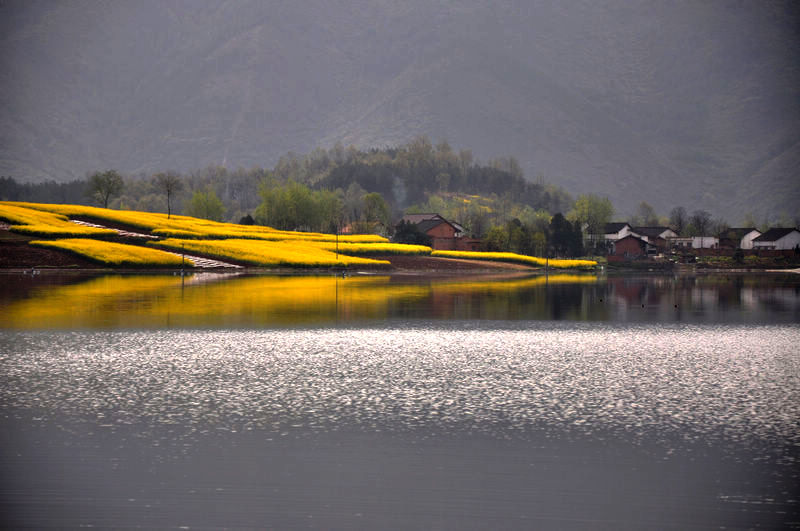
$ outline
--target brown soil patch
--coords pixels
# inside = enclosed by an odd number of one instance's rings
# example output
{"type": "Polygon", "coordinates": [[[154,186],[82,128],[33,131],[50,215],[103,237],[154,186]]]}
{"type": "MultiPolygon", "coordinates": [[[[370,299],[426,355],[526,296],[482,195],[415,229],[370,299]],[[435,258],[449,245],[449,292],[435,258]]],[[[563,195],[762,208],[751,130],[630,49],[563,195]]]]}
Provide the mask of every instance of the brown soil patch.
{"type": "Polygon", "coordinates": [[[393,255],[389,256],[374,257],[377,259],[388,260],[394,269],[401,271],[412,271],[473,272],[492,270],[504,270],[529,271],[536,269],[525,265],[490,261],[457,259],[422,256],[393,255]]]}
{"type": "Polygon", "coordinates": [[[97,264],[70,253],[57,250],[31,246],[24,242],[10,242],[0,240],[0,268],[98,268],[97,264]]]}

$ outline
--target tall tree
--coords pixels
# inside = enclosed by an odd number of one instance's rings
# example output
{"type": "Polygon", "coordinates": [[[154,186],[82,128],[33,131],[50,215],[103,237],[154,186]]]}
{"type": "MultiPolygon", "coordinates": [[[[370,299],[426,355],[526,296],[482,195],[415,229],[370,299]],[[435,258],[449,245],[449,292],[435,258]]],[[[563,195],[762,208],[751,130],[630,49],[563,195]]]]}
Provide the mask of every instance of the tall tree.
{"type": "Polygon", "coordinates": [[[124,187],[122,177],[114,170],[108,170],[104,172],[96,172],[89,177],[87,188],[87,194],[94,200],[103,205],[104,208],[108,208],[108,202],[112,197],[120,195],[124,187]]]}
{"type": "Polygon", "coordinates": [[[171,198],[183,188],[183,184],[179,175],[176,173],[170,171],[166,173],[159,173],[154,176],[154,183],[158,189],[166,194],[168,215],[168,220],[171,216],[171,198]]]}
{"type": "Polygon", "coordinates": [[[381,194],[375,192],[366,194],[363,198],[364,204],[364,215],[365,221],[372,222],[377,222],[381,224],[385,227],[388,227],[390,219],[390,210],[388,205],[381,194]]]}
{"type": "Polygon", "coordinates": [[[552,217],[548,232],[549,234],[549,254],[556,256],[568,256],[575,247],[575,233],[572,225],[561,213],[557,213],[552,217]]]}
{"type": "Polygon", "coordinates": [[[682,235],[688,223],[688,216],[686,210],[683,206],[675,206],[670,212],[669,222],[671,227],[677,234],[682,235]]]}
{"type": "Polygon", "coordinates": [[[216,221],[222,221],[223,216],[225,211],[225,207],[211,186],[206,186],[205,189],[195,191],[186,210],[187,214],[191,216],[216,221]]]}
{"type": "Polygon", "coordinates": [[[636,214],[632,220],[632,224],[635,226],[657,226],[659,223],[658,216],[652,206],[644,200],[638,206],[636,214]]]}
{"type": "Polygon", "coordinates": [[[714,218],[710,223],[710,230],[713,235],[719,238],[724,233],[731,227],[724,218],[714,218]]]}
{"type": "Polygon", "coordinates": [[[709,231],[711,220],[711,214],[704,210],[694,210],[689,219],[690,224],[697,236],[707,236],[709,231]]]}
{"type": "Polygon", "coordinates": [[[602,234],[605,224],[609,222],[614,213],[613,205],[607,197],[600,197],[593,194],[579,196],[574,205],[572,210],[567,217],[572,221],[577,221],[582,225],[586,225],[586,230],[591,236],[593,241],[597,240],[598,235],[602,234]]]}

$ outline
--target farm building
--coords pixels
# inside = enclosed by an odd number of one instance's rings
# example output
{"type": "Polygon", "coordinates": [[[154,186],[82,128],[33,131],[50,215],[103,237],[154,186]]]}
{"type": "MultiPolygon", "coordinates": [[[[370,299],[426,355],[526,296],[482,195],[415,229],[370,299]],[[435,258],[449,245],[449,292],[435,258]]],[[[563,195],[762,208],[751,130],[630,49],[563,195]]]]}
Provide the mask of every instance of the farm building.
{"type": "Polygon", "coordinates": [[[770,228],[769,230],[752,240],[754,250],[791,250],[800,246],[800,232],[795,228],[770,228]]]}
{"type": "Polygon", "coordinates": [[[419,230],[431,238],[431,247],[436,250],[450,250],[473,251],[479,250],[481,241],[479,239],[469,238],[465,237],[465,230],[460,224],[453,222],[447,220],[440,215],[435,213],[428,213],[426,214],[409,214],[404,216],[401,221],[402,222],[415,224],[419,230]]]}

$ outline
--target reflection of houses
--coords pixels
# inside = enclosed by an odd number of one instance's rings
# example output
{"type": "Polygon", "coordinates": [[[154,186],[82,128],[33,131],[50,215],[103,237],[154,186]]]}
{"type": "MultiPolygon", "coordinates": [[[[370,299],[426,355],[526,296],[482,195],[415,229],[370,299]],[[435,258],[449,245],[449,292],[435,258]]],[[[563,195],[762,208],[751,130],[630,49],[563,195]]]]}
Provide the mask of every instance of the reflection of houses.
{"type": "Polygon", "coordinates": [[[800,231],[794,228],[771,228],[768,231],[752,240],[753,249],[758,250],[790,250],[794,249],[800,245],[800,231]]]}
{"type": "Polygon", "coordinates": [[[481,241],[479,239],[469,238],[465,237],[465,230],[460,224],[453,222],[447,220],[438,214],[434,213],[428,213],[426,214],[410,214],[406,215],[402,218],[401,222],[411,223],[416,225],[419,231],[427,235],[431,238],[431,247],[436,250],[448,250],[475,251],[479,250],[481,241]]]}
{"type": "Polygon", "coordinates": [[[730,228],[720,234],[719,247],[727,249],[739,249],[748,250],[753,248],[753,240],[762,234],[762,233],[754,228],[730,228]]]}

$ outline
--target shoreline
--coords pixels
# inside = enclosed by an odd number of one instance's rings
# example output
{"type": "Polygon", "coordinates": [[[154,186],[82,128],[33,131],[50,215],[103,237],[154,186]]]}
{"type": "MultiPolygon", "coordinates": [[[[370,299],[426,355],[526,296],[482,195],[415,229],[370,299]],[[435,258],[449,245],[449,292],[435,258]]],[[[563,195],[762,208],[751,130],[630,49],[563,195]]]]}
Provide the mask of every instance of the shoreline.
{"type": "MultiPolygon", "coordinates": [[[[28,274],[33,271],[40,272],[55,272],[177,274],[184,272],[224,273],[296,275],[331,274],[385,274],[395,276],[440,276],[502,274],[546,274],[545,268],[505,262],[436,257],[419,255],[381,255],[373,258],[390,261],[390,265],[373,267],[363,266],[353,268],[341,267],[305,268],[281,267],[270,268],[246,265],[242,268],[162,268],[112,267],[96,263],[72,253],[27,245],[28,237],[17,235],[12,236],[4,230],[6,237],[0,239],[0,274],[28,274]]],[[[800,274],[800,267],[789,267],[784,269],[770,268],[708,268],[704,267],[680,268],[649,268],[644,264],[629,267],[611,266],[600,266],[590,273],[608,275],[653,274],[682,276],[689,275],[720,274],[800,274]]],[[[590,271],[551,268],[550,270],[560,272],[589,273],[590,271]]]]}

